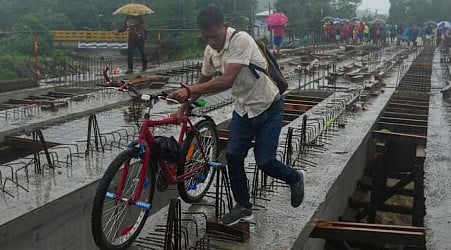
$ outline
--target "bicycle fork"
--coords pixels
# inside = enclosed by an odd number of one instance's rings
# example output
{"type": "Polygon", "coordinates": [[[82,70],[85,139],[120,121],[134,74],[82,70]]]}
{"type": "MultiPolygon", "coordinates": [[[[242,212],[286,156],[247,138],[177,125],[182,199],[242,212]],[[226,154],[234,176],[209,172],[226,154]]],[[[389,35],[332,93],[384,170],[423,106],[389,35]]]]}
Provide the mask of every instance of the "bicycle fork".
{"type": "MultiPolygon", "coordinates": [[[[137,185],[132,199],[123,197],[122,196],[123,191],[126,180],[129,173],[130,162],[127,162],[122,169],[119,184],[116,189],[116,193],[107,192],[105,195],[106,198],[115,200],[119,200],[125,202],[130,205],[134,205],[140,208],[145,210],[149,210],[152,208],[152,204],[147,202],[139,201],[143,188],[147,188],[149,184],[146,176],[149,166],[150,154],[150,150],[146,149],[145,153],[142,166],[140,172],[137,185]]],[[[152,188],[154,187],[149,187],[152,188]]]]}

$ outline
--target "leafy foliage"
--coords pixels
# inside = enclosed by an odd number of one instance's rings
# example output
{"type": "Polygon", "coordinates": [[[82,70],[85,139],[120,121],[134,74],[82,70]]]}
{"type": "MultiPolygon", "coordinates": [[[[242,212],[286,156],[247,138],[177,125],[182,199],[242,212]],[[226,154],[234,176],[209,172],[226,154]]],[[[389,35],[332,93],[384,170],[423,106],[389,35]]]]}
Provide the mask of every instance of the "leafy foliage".
{"type": "Polygon", "coordinates": [[[390,0],[391,5],[389,13],[389,18],[388,22],[395,24],[399,24],[403,26],[411,25],[415,24],[420,25],[427,21],[439,21],[448,20],[451,18],[449,14],[451,11],[451,1],[447,0],[390,0]]]}
{"type": "Polygon", "coordinates": [[[361,0],[278,0],[275,6],[277,11],[284,12],[289,19],[289,28],[295,27],[297,30],[291,29],[291,32],[301,32],[305,30],[317,30],[321,29],[321,19],[326,16],[349,18],[353,16],[357,7],[361,4],[361,0]]]}

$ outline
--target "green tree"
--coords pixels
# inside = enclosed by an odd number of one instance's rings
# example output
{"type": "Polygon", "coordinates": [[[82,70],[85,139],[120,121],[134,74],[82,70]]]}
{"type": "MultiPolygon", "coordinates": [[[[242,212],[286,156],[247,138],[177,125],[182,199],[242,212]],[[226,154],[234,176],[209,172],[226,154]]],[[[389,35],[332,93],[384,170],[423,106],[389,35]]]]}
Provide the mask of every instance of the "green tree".
{"type": "Polygon", "coordinates": [[[416,24],[417,25],[422,25],[426,21],[441,21],[450,19],[451,7],[451,1],[447,0],[390,0],[390,4],[389,17],[388,22],[390,23],[403,25],[403,26],[416,24]]]}
{"type": "Polygon", "coordinates": [[[321,29],[322,26],[321,19],[326,16],[332,16],[336,17],[349,18],[353,16],[357,8],[361,2],[361,0],[279,0],[275,6],[277,11],[284,12],[289,19],[289,32],[303,33],[307,32],[311,33],[312,31],[316,32],[321,29]]]}

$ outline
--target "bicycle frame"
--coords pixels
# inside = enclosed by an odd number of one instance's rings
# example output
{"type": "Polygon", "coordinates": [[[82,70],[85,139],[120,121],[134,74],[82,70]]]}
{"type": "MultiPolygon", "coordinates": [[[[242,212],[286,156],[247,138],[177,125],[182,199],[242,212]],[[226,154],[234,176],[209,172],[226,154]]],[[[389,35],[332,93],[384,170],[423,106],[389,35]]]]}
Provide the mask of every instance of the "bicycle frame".
{"type": "MultiPolygon", "coordinates": [[[[155,143],[154,137],[149,128],[165,125],[177,125],[181,124],[181,128],[178,140],[178,144],[181,146],[187,132],[193,132],[199,142],[201,141],[198,131],[197,131],[189,118],[189,114],[185,113],[180,119],[176,117],[170,117],[159,120],[151,120],[147,111],[144,117],[144,121],[140,127],[138,139],[133,142],[144,146],[145,148],[142,167],[139,176],[139,178],[136,190],[132,200],[128,200],[128,204],[134,204],[139,200],[146,178],[147,171],[148,171],[152,154],[151,149],[155,143]]],[[[205,167],[203,165],[198,166],[180,175],[177,175],[177,163],[171,164],[167,164],[164,160],[160,160],[159,165],[163,171],[168,184],[174,184],[182,180],[205,167]]],[[[123,167],[119,182],[115,193],[117,197],[121,197],[129,168],[129,162],[123,167]]],[[[207,161],[207,157],[201,146],[202,157],[207,161]]]]}

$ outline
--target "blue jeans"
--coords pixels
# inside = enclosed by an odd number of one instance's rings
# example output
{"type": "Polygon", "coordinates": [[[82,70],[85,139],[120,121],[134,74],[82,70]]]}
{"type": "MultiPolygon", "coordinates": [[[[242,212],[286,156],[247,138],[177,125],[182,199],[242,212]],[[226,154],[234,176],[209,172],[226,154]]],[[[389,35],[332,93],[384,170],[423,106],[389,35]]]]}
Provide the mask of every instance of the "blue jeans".
{"type": "Polygon", "coordinates": [[[276,47],[281,47],[283,40],[283,35],[275,35],[274,38],[274,45],[278,46],[276,47]]]}
{"type": "Polygon", "coordinates": [[[298,182],[300,178],[297,171],[277,160],[276,155],[283,118],[283,99],[279,98],[278,100],[274,101],[270,107],[257,117],[249,118],[246,114],[242,117],[234,111],[229,129],[229,138],[227,148],[227,162],[232,191],[235,199],[237,203],[250,206],[249,200],[250,198],[247,178],[244,167],[244,159],[247,155],[253,139],[255,139],[254,153],[256,162],[259,168],[265,173],[270,176],[284,181],[288,184],[292,184],[298,182]]]}

